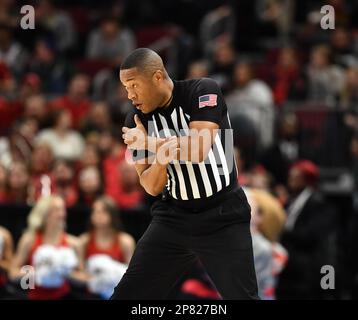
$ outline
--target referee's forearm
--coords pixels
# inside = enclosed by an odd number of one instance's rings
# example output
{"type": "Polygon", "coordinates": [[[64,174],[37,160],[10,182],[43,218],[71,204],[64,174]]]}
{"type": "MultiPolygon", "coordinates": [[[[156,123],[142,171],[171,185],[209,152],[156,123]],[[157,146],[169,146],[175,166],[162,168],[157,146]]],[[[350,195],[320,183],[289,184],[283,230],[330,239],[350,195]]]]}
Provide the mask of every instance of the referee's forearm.
{"type": "Polygon", "coordinates": [[[166,142],[168,138],[160,138],[148,136],[147,139],[146,149],[151,152],[153,153],[157,153],[161,145],[166,142]]]}
{"type": "MultiPolygon", "coordinates": [[[[205,160],[209,151],[211,147],[211,143],[208,143],[206,147],[203,140],[200,136],[196,137],[188,136],[181,136],[177,138],[177,142],[180,147],[180,151],[178,154],[177,160],[188,161],[192,162],[197,163],[201,162],[205,160]]],[[[164,138],[148,137],[147,144],[147,150],[156,153],[162,144],[168,140],[168,138],[164,138]]]]}
{"type": "Polygon", "coordinates": [[[144,170],[140,176],[140,183],[148,194],[155,196],[159,195],[163,190],[167,182],[167,176],[166,165],[162,164],[155,160],[146,170],[144,170]]]}

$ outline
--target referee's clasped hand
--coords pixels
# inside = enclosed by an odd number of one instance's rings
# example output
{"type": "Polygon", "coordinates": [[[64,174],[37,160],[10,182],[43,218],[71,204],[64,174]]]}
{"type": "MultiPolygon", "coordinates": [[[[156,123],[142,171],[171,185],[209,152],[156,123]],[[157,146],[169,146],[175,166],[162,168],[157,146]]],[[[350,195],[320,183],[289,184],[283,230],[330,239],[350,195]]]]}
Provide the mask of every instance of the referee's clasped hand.
{"type": "Polygon", "coordinates": [[[174,160],[177,160],[179,155],[180,149],[177,137],[169,137],[168,140],[159,147],[156,158],[159,163],[163,165],[167,165],[168,164],[174,160]]]}
{"type": "Polygon", "coordinates": [[[122,135],[123,140],[129,149],[136,150],[143,150],[147,148],[147,132],[144,126],[138,116],[139,115],[134,115],[134,119],[136,126],[137,127],[133,128],[123,127],[122,130],[123,134],[122,135]]]}

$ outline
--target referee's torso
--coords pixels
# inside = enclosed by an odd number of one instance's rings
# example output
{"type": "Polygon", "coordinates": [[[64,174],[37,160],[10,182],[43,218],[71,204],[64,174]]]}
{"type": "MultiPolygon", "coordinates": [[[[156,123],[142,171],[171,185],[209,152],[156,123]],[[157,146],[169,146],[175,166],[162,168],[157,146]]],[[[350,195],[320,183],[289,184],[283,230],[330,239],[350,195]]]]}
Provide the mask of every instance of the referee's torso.
{"type": "MultiPolygon", "coordinates": [[[[178,205],[189,208],[199,208],[222,197],[237,187],[237,170],[235,161],[232,132],[226,104],[220,89],[214,80],[207,78],[179,81],[172,80],[174,84],[173,93],[173,98],[169,106],[157,109],[149,114],[144,114],[135,108],[127,117],[125,125],[129,127],[135,127],[134,114],[137,113],[147,130],[149,136],[164,138],[172,136],[181,136],[188,135],[190,121],[210,121],[218,124],[219,130],[206,159],[199,163],[193,163],[189,161],[173,161],[167,166],[168,181],[166,189],[170,196],[178,205]]],[[[140,154],[134,153],[135,156],[140,154]]]]}

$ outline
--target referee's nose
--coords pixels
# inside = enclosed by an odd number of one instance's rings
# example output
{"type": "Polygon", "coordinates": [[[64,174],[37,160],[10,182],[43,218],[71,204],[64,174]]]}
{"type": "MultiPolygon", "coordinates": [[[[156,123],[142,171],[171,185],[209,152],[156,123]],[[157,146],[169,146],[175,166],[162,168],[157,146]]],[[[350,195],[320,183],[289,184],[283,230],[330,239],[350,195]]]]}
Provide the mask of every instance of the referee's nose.
{"type": "Polygon", "coordinates": [[[128,90],[128,94],[127,95],[129,100],[133,101],[131,102],[135,101],[136,95],[134,91],[130,90],[128,90]]]}

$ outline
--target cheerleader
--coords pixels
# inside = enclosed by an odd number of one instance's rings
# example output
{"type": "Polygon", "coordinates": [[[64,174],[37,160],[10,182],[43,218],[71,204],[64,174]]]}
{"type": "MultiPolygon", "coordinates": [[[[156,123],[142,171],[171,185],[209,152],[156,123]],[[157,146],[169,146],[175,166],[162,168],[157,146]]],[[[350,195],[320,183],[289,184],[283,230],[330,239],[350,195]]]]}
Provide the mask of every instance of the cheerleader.
{"type": "Polygon", "coordinates": [[[86,270],[88,274],[88,290],[92,293],[106,299],[111,295],[115,286],[119,281],[126,270],[135,248],[135,240],[131,235],[121,230],[120,225],[117,208],[115,204],[110,198],[104,197],[100,197],[93,203],[90,219],[89,231],[80,236],[82,251],[84,255],[86,263],[86,270]]]}
{"type": "MultiPolygon", "coordinates": [[[[12,280],[21,280],[24,276],[24,270],[20,270],[24,265],[33,266],[33,287],[23,289],[28,289],[28,299],[33,300],[48,300],[67,299],[71,297],[71,292],[69,278],[77,279],[77,274],[82,275],[83,264],[80,258],[80,249],[79,240],[75,237],[70,235],[65,232],[66,211],[64,200],[58,196],[53,195],[43,197],[38,201],[28,216],[28,229],[21,237],[12,263],[10,275],[12,280]]],[[[23,283],[20,281],[22,288],[23,283]]]]}
{"type": "Polygon", "coordinates": [[[13,240],[11,235],[9,231],[4,228],[0,226],[0,299],[5,298],[9,295],[8,294],[6,288],[7,280],[7,276],[12,258],[13,254],[13,240]]]}

